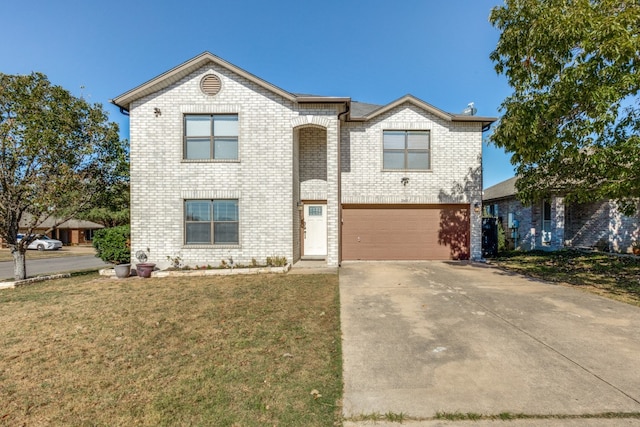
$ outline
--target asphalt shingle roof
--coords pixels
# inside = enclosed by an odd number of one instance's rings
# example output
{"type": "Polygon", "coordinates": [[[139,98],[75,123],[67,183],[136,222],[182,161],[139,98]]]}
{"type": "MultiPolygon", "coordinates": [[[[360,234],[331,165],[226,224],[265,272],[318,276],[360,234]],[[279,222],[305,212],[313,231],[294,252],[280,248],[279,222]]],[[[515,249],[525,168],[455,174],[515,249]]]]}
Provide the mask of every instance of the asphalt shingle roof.
{"type": "Polygon", "coordinates": [[[364,103],[355,101],[351,101],[351,109],[350,113],[351,117],[364,117],[376,110],[382,107],[381,105],[364,103]]]}
{"type": "Polygon", "coordinates": [[[517,192],[515,185],[518,177],[513,177],[488,188],[484,190],[483,195],[483,200],[486,201],[497,199],[505,198],[514,196],[517,192]]]}

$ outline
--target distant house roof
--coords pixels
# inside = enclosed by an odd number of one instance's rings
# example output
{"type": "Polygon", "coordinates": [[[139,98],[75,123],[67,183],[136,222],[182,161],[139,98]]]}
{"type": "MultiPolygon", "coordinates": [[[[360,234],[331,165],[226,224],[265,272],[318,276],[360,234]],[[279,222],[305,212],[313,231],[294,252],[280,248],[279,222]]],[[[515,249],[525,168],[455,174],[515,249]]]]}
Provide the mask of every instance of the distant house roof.
{"type": "MultiPolygon", "coordinates": [[[[60,223],[57,223],[61,220],[58,218],[49,217],[41,223],[38,227],[40,229],[47,229],[51,228],[62,229],[100,229],[105,227],[100,224],[91,221],[75,219],[70,219],[60,223]]],[[[26,227],[28,222],[28,218],[22,220],[21,222],[20,227],[26,227]]]]}
{"type": "Polygon", "coordinates": [[[515,185],[518,177],[513,177],[488,188],[484,190],[483,195],[483,200],[486,201],[507,198],[515,196],[517,192],[515,185]]]}

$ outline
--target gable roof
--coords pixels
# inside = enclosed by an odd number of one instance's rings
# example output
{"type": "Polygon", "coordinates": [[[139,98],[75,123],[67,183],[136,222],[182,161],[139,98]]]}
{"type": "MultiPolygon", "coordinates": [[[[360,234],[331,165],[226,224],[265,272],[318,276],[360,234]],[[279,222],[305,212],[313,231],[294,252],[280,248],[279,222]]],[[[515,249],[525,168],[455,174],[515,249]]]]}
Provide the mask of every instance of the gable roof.
{"type": "Polygon", "coordinates": [[[129,106],[133,101],[167,87],[200,68],[210,63],[216,64],[229,70],[272,92],[277,94],[290,101],[296,101],[295,95],[280,88],[216,56],[206,51],[201,54],[146,82],[110,100],[110,102],[127,111],[129,110],[129,106]]]}
{"type": "Polygon", "coordinates": [[[517,194],[517,190],[515,186],[517,179],[515,176],[511,178],[494,185],[484,190],[483,195],[483,200],[486,201],[507,198],[515,196],[517,194]]]}
{"type": "Polygon", "coordinates": [[[298,103],[338,103],[346,105],[346,119],[353,121],[368,121],[404,103],[410,103],[431,113],[447,121],[470,122],[481,122],[484,132],[498,118],[465,115],[461,114],[451,114],[437,108],[409,94],[402,97],[386,105],[380,105],[354,102],[348,97],[333,97],[290,93],[206,51],[205,52],[140,85],[110,100],[123,111],[128,111],[132,102],[170,86],[191,73],[208,64],[212,63],[227,69],[272,92],[290,101],[298,103]]]}
{"type": "Polygon", "coordinates": [[[382,106],[378,106],[373,110],[374,104],[361,104],[358,110],[359,116],[352,109],[351,120],[356,121],[368,121],[397,107],[405,103],[410,103],[444,120],[454,122],[480,122],[483,126],[483,130],[491,125],[498,118],[457,114],[451,114],[439,109],[428,103],[410,94],[408,94],[388,104],[382,106]]]}

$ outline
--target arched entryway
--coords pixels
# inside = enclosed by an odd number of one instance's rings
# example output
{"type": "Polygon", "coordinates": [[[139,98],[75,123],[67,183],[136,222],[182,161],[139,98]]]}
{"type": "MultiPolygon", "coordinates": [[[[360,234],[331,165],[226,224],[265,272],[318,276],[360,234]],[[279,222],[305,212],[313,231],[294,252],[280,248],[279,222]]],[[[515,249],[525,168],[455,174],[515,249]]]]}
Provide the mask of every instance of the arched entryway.
{"type": "Polygon", "coordinates": [[[294,246],[297,259],[303,258],[312,259],[326,259],[327,253],[327,221],[328,217],[327,204],[327,129],[317,124],[309,123],[294,128],[294,197],[296,201],[296,210],[294,224],[294,246]]]}

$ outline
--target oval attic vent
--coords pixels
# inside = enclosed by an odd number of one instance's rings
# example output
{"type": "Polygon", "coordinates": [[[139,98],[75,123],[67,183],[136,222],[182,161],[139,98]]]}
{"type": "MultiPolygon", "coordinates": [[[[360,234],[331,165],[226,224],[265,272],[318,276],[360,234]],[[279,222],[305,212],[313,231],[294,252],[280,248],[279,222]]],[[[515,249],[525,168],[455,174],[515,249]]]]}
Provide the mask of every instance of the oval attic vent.
{"type": "Polygon", "coordinates": [[[215,75],[211,74],[205,76],[201,81],[201,90],[206,94],[211,96],[215,95],[220,91],[221,87],[221,80],[215,75]]]}

